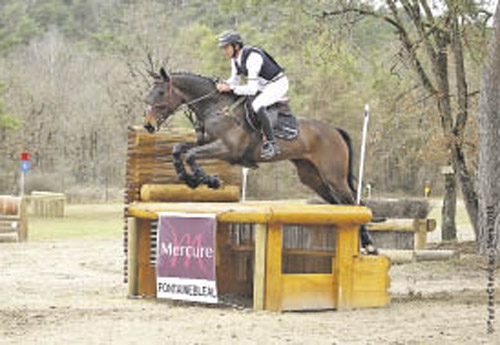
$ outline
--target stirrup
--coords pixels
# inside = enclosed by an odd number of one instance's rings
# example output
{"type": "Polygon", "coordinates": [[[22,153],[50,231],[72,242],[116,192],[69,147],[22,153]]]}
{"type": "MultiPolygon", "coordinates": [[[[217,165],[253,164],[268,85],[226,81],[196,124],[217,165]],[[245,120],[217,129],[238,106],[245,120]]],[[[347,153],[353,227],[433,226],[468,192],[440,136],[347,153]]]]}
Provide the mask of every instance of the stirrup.
{"type": "Polygon", "coordinates": [[[275,142],[269,141],[267,142],[266,142],[262,145],[260,157],[265,160],[268,160],[272,158],[281,152],[279,147],[275,142]]]}

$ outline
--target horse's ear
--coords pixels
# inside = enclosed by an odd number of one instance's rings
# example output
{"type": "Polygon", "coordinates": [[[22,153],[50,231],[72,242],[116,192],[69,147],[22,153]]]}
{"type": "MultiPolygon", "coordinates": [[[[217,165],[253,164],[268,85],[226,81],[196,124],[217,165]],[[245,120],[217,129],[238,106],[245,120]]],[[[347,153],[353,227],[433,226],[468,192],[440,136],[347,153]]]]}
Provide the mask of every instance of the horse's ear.
{"type": "Polygon", "coordinates": [[[168,82],[170,80],[170,76],[163,67],[161,67],[160,72],[161,77],[166,81],[168,82]]]}

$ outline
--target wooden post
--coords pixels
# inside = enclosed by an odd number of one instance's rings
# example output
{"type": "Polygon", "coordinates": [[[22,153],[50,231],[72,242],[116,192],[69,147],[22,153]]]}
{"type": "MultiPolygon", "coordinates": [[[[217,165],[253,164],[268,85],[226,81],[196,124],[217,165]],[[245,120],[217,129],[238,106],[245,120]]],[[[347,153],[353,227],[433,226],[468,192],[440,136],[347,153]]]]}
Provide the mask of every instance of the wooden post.
{"type": "Polygon", "coordinates": [[[359,241],[358,228],[346,225],[337,229],[336,249],[335,268],[335,272],[334,274],[337,282],[336,301],[338,310],[348,309],[352,307],[353,269],[353,261],[355,256],[359,254],[359,241]]]}
{"type": "Polygon", "coordinates": [[[415,219],[414,221],[415,235],[415,249],[419,250],[421,249],[425,249],[427,245],[427,233],[428,223],[426,219],[415,219]]]}
{"type": "Polygon", "coordinates": [[[23,196],[23,198],[21,198],[19,208],[20,206],[19,213],[20,219],[18,238],[20,242],[24,242],[28,240],[28,222],[26,208],[26,200],[23,196]]]}
{"type": "Polygon", "coordinates": [[[265,310],[278,311],[282,310],[282,283],[283,279],[282,274],[282,252],[283,248],[282,244],[283,238],[283,228],[282,224],[273,222],[268,224],[267,235],[267,247],[266,254],[267,258],[266,263],[266,273],[265,306],[265,310]]]}
{"type": "Polygon", "coordinates": [[[150,265],[150,230],[151,224],[150,220],[139,218],[136,224],[137,238],[137,254],[138,276],[138,294],[145,297],[156,297],[156,269],[150,265]]]}
{"type": "Polygon", "coordinates": [[[217,287],[218,294],[221,294],[233,292],[231,287],[235,279],[235,275],[234,260],[231,259],[231,254],[229,246],[229,227],[227,223],[223,223],[217,222],[216,245],[216,265],[217,287]]]}
{"type": "Polygon", "coordinates": [[[138,296],[138,269],[137,246],[138,238],[139,218],[129,217],[127,218],[128,224],[128,273],[128,297],[138,296]]]}
{"type": "Polygon", "coordinates": [[[254,263],[253,296],[253,306],[254,310],[263,310],[265,306],[265,287],[266,279],[265,281],[266,269],[266,260],[267,224],[256,224],[255,229],[255,252],[254,263]]]}

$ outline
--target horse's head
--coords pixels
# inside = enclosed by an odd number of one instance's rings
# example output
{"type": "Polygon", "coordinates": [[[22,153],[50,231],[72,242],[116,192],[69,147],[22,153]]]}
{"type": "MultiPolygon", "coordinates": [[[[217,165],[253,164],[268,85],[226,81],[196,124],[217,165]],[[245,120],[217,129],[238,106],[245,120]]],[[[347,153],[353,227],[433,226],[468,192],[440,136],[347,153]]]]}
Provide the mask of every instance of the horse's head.
{"type": "Polygon", "coordinates": [[[150,73],[154,79],[154,83],[145,100],[148,105],[144,119],[144,127],[148,132],[152,133],[159,130],[161,126],[185,100],[183,98],[181,93],[175,89],[172,82],[172,78],[162,66],[159,74],[151,72],[150,73]]]}

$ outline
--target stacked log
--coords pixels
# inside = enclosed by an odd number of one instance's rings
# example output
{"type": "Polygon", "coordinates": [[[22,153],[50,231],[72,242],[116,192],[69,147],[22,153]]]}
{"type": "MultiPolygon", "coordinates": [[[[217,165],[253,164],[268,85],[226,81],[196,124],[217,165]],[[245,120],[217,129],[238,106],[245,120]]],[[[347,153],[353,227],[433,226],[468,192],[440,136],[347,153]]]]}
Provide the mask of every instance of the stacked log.
{"type": "Polygon", "coordinates": [[[15,235],[17,241],[26,241],[28,237],[28,223],[26,213],[26,204],[24,198],[8,195],[0,196],[0,234],[15,235]]]}
{"type": "MultiPolygon", "coordinates": [[[[128,145],[126,183],[126,200],[127,204],[140,200],[141,187],[146,184],[155,185],[185,185],[184,182],[178,180],[173,164],[172,152],[175,145],[184,142],[193,143],[197,140],[194,131],[183,129],[171,129],[152,134],[147,133],[145,130],[139,127],[130,127],[128,135],[128,145]]],[[[200,161],[200,165],[208,175],[218,175],[226,186],[235,186],[239,188],[241,184],[241,169],[226,162],[212,159],[200,161]]]]}
{"type": "MultiPolygon", "coordinates": [[[[124,221],[124,245],[125,257],[127,257],[128,239],[128,228],[127,221],[129,205],[135,202],[144,201],[164,202],[168,201],[179,202],[187,201],[198,202],[218,201],[216,202],[230,201],[235,202],[240,200],[241,181],[242,179],[241,168],[219,160],[204,160],[198,162],[208,175],[218,175],[224,185],[218,190],[211,190],[203,186],[193,190],[187,187],[184,182],[179,181],[173,165],[173,158],[172,154],[174,146],[179,143],[196,143],[196,136],[193,129],[171,128],[151,134],[139,126],[129,127],[127,152],[124,221]]],[[[125,261],[125,281],[127,276],[127,265],[125,261]]]]}

